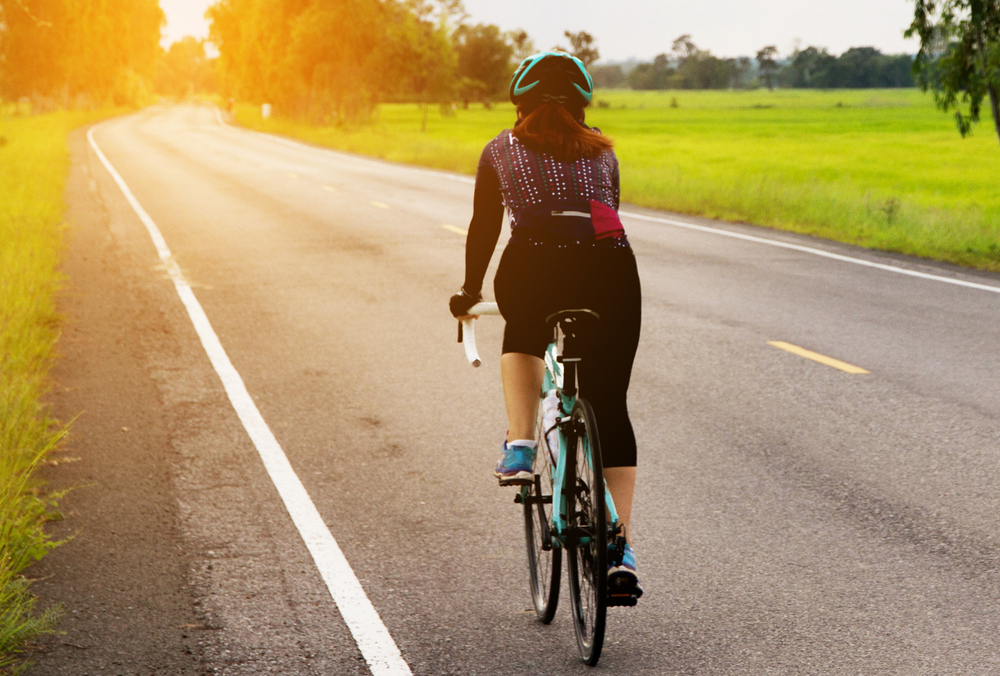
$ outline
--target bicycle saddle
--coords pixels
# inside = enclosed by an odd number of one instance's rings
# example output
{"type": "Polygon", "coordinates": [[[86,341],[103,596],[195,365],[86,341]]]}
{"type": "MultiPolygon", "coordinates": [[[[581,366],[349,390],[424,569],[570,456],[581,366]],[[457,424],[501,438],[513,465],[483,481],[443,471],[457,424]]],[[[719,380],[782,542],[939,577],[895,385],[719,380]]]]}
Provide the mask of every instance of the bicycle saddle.
{"type": "Polygon", "coordinates": [[[600,320],[599,314],[589,309],[567,309],[549,315],[546,319],[547,327],[554,329],[557,324],[561,326],[564,334],[568,336],[574,336],[579,332],[585,332],[600,320]]]}

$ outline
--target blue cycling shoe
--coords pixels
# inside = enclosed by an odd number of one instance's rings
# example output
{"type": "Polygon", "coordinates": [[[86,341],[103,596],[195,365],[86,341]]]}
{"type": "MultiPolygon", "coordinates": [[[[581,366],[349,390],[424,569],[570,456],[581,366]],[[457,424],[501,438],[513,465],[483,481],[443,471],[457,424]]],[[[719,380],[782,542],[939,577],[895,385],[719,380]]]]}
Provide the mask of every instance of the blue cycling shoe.
{"type": "Polygon", "coordinates": [[[523,485],[530,485],[533,480],[533,465],[535,457],[536,449],[525,446],[509,445],[504,441],[503,453],[494,472],[494,476],[499,479],[500,486],[523,485]]]}
{"type": "Polygon", "coordinates": [[[616,547],[614,543],[609,544],[609,562],[607,588],[608,589],[609,606],[635,606],[636,602],[644,593],[637,577],[636,570],[635,554],[630,545],[626,541],[620,565],[613,565],[610,560],[614,555],[616,547]]]}

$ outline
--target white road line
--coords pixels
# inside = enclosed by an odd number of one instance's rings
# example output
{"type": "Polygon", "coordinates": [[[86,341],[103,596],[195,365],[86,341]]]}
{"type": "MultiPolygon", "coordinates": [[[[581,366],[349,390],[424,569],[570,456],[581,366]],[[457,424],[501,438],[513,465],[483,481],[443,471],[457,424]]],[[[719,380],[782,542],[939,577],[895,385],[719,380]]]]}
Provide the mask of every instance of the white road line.
{"type": "Polygon", "coordinates": [[[95,126],[87,134],[91,146],[147,229],[185,307],[213,366],[218,374],[233,406],[255,446],[272,481],[276,488],[372,673],[377,676],[411,675],[411,671],[318,511],[247,390],[242,378],[229,359],[200,304],[173,257],[160,231],[95,142],[94,136],[95,126]]]}
{"type": "MultiPolygon", "coordinates": [[[[818,249],[711,227],[698,225],[668,218],[648,216],[622,211],[619,216],[664,224],[711,234],[723,236],[796,251],[903,275],[1000,294],[1000,287],[925,273],[825,251],[818,249]]],[[[216,107],[217,118],[220,124],[229,128],[254,133],[287,146],[310,150],[331,155],[337,158],[371,166],[397,168],[474,185],[475,180],[469,177],[455,175],[407,165],[395,165],[365,160],[331,150],[316,147],[264,133],[233,127],[225,123],[216,107]]]]}
{"type": "Polygon", "coordinates": [[[667,218],[647,216],[628,212],[619,212],[622,217],[665,224],[687,229],[793,250],[831,259],[904,275],[976,289],[1000,294],[1000,287],[966,281],[958,279],[929,274],[894,266],[878,263],[804,246],[711,227],[698,225],[667,218]]]}
{"type": "Polygon", "coordinates": [[[464,229],[453,226],[449,224],[442,224],[441,227],[446,230],[462,236],[468,236],[468,231],[464,229]]]}

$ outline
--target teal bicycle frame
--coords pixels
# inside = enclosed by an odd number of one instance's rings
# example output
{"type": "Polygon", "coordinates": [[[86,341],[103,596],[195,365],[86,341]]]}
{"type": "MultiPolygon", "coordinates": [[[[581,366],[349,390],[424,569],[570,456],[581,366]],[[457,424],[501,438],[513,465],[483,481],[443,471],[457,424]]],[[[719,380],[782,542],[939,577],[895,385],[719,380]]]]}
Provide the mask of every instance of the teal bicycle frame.
{"type": "MultiPolygon", "coordinates": [[[[564,489],[567,464],[567,437],[562,425],[568,421],[576,403],[577,394],[567,395],[563,388],[563,384],[565,369],[559,354],[557,344],[554,340],[548,347],[544,358],[545,368],[542,393],[547,393],[556,390],[560,400],[560,416],[557,424],[559,444],[557,464],[552,471],[552,528],[554,532],[549,534],[554,544],[565,548],[567,532],[567,514],[564,489]]],[[[618,515],[612,497],[605,484],[605,500],[612,532],[616,531],[618,524],[618,515]]],[[[589,464],[593,462],[590,449],[589,437],[584,438],[584,449],[589,464]]],[[[528,490],[525,486],[522,490],[522,496],[527,497],[528,490]]],[[[589,542],[589,538],[581,538],[581,543],[589,542]]]]}
{"type": "MultiPolygon", "coordinates": [[[[558,453],[558,460],[551,476],[553,490],[552,501],[552,520],[550,538],[555,546],[565,547],[568,530],[564,488],[566,473],[566,455],[567,436],[563,429],[563,423],[567,422],[576,404],[577,394],[567,395],[564,390],[564,377],[565,369],[557,344],[554,339],[549,345],[544,356],[545,368],[542,393],[546,394],[554,389],[559,393],[560,403],[560,413],[558,431],[559,446],[558,453]]],[[[478,367],[482,364],[476,345],[473,319],[465,319],[459,325],[459,342],[464,343],[467,358],[472,367],[478,367]]],[[[605,484],[605,502],[613,532],[616,532],[619,521],[618,516],[612,497],[605,484]]],[[[498,315],[499,311],[495,303],[482,302],[470,308],[469,315],[498,315]]],[[[585,441],[584,447],[588,462],[592,464],[588,437],[585,441]]],[[[521,491],[522,498],[527,497],[528,489],[523,487],[521,491]]]]}
{"type": "MultiPolygon", "coordinates": [[[[610,589],[612,568],[622,565],[626,544],[616,507],[603,479],[598,422],[588,401],[578,397],[577,376],[581,358],[577,353],[581,329],[600,317],[589,309],[559,311],[545,319],[555,336],[544,352],[543,385],[539,395],[542,404],[536,433],[539,445],[531,484],[522,486],[514,500],[523,506],[531,592],[536,614],[545,625],[552,621],[557,608],[562,550],[566,550],[574,629],[581,658],[588,666],[596,664],[603,646],[607,606],[634,606],[639,594],[619,584],[618,594],[610,589]],[[551,401],[551,394],[557,394],[557,402],[551,401]],[[548,448],[551,437],[556,448],[548,448]],[[603,488],[603,509],[599,492],[603,488]],[[607,538],[607,552],[601,545],[607,538]],[[566,354],[560,354],[560,341],[566,354]],[[605,579],[605,564],[609,573],[605,579]]],[[[496,303],[479,303],[472,307],[460,323],[459,342],[464,342],[468,362],[477,368],[482,363],[475,345],[473,318],[482,314],[499,314],[496,303]]]]}

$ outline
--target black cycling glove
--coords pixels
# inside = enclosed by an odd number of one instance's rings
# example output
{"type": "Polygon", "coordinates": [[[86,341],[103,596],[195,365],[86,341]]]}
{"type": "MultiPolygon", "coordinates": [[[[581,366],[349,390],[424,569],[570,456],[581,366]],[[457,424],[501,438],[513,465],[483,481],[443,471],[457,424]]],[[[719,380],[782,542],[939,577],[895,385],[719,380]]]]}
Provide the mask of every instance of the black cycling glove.
{"type": "Polygon", "coordinates": [[[482,301],[482,297],[481,293],[474,295],[467,294],[464,289],[450,298],[449,305],[450,310],[453,316],[457,318],[469,314],[469,309],[477,303],[482,301]]]}

